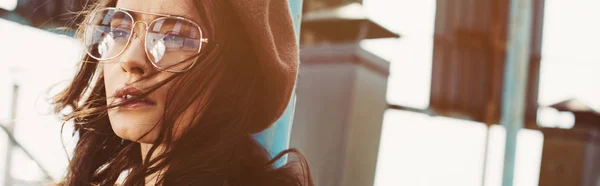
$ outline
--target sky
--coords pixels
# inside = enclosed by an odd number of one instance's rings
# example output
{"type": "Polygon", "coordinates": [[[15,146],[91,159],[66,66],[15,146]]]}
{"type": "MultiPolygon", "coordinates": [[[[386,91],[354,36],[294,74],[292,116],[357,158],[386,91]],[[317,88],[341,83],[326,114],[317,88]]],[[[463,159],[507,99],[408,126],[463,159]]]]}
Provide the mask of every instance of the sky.
{"type": "Polygon", "coordinates": [[[0,7],[1,9],[10,10],[14,10],[16,8],[18,0],[0,0],[0,7]]]}

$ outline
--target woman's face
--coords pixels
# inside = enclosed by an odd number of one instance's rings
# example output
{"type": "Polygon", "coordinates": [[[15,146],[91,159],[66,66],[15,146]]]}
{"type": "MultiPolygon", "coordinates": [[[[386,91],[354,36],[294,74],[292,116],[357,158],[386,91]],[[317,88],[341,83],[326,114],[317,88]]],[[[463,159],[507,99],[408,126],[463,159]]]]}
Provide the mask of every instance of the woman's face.
{"type": "MultiPolygon", "coordinates": [[[[114,59],[103,61],[102,65],[107,98],[107,104],[111,105],[125,100],[127,95],[137,95],[136,91],[147,89],[172,75],[172,72],[161,71],[154,67],[148,58],[145,51],[144,41],[146,29],[144,24],[134,24],[134,31],[135,35],[131,37],[130,43],[123,53],[114,59]],[[134,84],[130,84],[141,78],[156,73],[158,74],[134,84]]],[[[122,138],[143,143],[151,143],[158,136],[164,111],[167,92],[171,86],[170,82],[150,94],[141,101],[132,103],[127,105],[109,109],[108,114],[109,119],[112,128],[117,135],[122,138]],[[143,138],[138,139],[148,131],[152,131],[143,138]]],[[[156,13],[182,16],[194,21],[198,20],[189,0],[119,0],[116,7],[142,12],[156,13]]],[[[136,22],[144,22],[148,24],[154,20],[156,16],[148,14],[132,14],[136,22]]],[[[174,132],[181,131],[176,129],[186,127],[184,126],[174,126],[174,132]]],[[[168,55],[161,60],[169,60],[168,55]]],[[[191,123],[189,122],[176,122],[179,123],[191,123]]],[[[186,118],[185,113],[183,118],[186,118]]]]}

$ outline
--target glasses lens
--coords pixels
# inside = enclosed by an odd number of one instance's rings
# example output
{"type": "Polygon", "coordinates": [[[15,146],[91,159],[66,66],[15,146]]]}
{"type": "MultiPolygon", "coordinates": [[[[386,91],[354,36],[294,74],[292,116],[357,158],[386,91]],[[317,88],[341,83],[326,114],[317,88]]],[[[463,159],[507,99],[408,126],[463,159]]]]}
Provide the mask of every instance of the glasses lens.
{"type": "Polygon", "coordinates": [[[88,54],[93,57],[99,60],[104,60],[113,58],[120,54],[126,46],[129,38],[131,34],[133,19],[132,17],[124,12],[113,9],[106,9],[94,12],[87,24],[84,35],[84,45],[88,54]]]}
{"type": "Polygon", "coordinates": [[[197,25],[190,21],[183,19],[164,17],[151,22],[146,37],[146,51],[150,59],[157,67],[171,71],[183,71],[188,69],[194,62],[198,58],[194,57],[200,52],[202,35],[201,31],[197,25]]]}

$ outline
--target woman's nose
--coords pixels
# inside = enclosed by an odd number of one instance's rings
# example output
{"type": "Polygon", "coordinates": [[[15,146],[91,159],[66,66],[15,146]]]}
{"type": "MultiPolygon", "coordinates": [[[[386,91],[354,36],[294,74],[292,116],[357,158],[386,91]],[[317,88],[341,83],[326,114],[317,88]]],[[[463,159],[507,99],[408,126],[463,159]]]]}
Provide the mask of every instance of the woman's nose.
{"type": "Polygon", "coordinates": [[[137,36],[134,32],[128,47],[124,50],[120,59],[120,63],[122,68],[124,72],[130,73],[132,75],[136,75],[143,76],[149,73],[153,69],[152,66],[147,58],[145,51],[144,42],[143,38],[137,36]]]}

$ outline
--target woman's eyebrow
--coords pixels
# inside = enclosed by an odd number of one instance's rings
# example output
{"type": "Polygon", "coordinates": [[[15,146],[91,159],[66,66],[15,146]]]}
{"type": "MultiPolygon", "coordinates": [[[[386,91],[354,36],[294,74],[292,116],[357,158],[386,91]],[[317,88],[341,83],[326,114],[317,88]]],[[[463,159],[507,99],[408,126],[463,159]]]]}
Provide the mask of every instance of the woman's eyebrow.
{"type": "Polygon", "coordinates": [[[128,12],[133,16],[134,20],[135,21],[139,21],[146,15],[150,15],[152,16],[150,20],[148,20],[146,21],[151,21],[152,19],[156,19],[158,16],[159,15],[154,15],[143,13],[138,12],[134,11],[127,10],[127,12],[128,12]]]}
{"type": "Polygon", "coordinates": [[[185,18],[191,20],[195,22],[197,21],[199,20],[197,20],[192,16],[190,16],[190,13],[185,13],[183,14],[165,14],[168,15],[175,16],[185,18]]]}
{"type": "Polygon", "coordinates": [[[130,10],[126,9],[126,11],[130,13],[136,20],[140,19],[142,16],[143,15],[151,15],[155,18],[160,16],[161,17],[173,16],[176,17],[182,17],[187,19],[197,21],[191,17],[187,16],[189,15],[189,13],[183,14],[174,14],[158,13],[140,12],[141,11],[130,10]]]}

